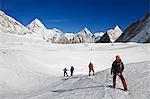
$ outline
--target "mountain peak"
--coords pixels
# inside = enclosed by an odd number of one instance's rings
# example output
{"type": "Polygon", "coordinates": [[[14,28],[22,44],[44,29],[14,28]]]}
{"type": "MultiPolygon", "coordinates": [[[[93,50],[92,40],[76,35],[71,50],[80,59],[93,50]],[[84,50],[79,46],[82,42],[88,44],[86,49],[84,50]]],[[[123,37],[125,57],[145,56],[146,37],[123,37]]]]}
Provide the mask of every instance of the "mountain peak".
{"type": "Polygon", "coordinates": [[[41,24],[41,21],[37,18],[36,17],[33,21],[38,23],[39,21],[41,24]]]}
{"type": "Polygon", "coordinates": [[[91,31],[86,27],[82,29],[79,33],[80,34],[92,35],[91,31]]]}
{"type": "Polygon", "coordinates": [[[91,31],[86,27],[84,27],[83,31],[85,31],[91,33],[91,31]]]}
{"type": "Polygon", "coordinates": [[[85,26],[83,30],[90,30],[86,27],[85,26]]]}
{"type": "Polygon", "coordinates": [[[46,28],[38,18],[34,19],[27,27],[30,29],[35,28],[46,28]]]}
{"type": "Polygon", "coordinates": [[[116,31],[121,31],[122,33],[122,31],[118,25],[116,25],[114,29],[116,31]]]}

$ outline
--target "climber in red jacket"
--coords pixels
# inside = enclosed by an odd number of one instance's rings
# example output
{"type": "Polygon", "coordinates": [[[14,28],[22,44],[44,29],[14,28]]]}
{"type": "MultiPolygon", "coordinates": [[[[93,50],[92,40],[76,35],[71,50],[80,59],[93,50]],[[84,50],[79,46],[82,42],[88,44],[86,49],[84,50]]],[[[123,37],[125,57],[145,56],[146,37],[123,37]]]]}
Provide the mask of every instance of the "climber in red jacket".
{"type": "Polygon", "coordinates": [[[91,74],[91,70],[93,73],[94,76],[94,67],[92,63],[90,61],[89,68],[89,77],[91,74]]]}

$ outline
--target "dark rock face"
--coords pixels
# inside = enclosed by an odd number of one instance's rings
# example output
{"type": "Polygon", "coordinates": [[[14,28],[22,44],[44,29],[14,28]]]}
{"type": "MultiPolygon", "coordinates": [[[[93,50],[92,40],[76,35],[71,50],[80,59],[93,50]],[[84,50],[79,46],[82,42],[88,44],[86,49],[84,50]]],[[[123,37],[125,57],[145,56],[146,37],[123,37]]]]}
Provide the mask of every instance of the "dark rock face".
{"type": "Polygon", "coordinates": [[[110,43],[111,42],[109,37],[107,33],[105,33],[100,39],[97,43],[110,43]]]}
{"type": "Polygon", "coordinates": [[[116,41],[116,38],[117,40],[120,35],[121,37],[122,31],[119,27],[120,26],[116,25],[115,28],[107,30],[105,34],[104,32],[104,34],[100,39],[100,40],[95,43],[112,43],[116,41]]]}
{"type": "Polygon", "coordinates": [[[127,27],[127,28],[123,33],[116,41],[117,42],[133,42],[142,43],[149,42],[150,40],[150,32],[148,28],[149,27],[150,29],[150,13],[147,14],[141,19],[133,23],[127,27]]]}

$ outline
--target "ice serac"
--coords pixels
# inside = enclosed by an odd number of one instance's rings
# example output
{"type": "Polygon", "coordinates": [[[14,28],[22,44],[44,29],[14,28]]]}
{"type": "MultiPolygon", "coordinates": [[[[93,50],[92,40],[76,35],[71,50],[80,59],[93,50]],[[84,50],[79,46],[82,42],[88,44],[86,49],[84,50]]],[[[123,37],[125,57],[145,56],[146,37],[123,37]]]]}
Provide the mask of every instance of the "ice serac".
{"type": "Polygon", "coordinates": [[[114,29],[110,29],[106,31],[106,32],[101,38],[98,42],[103,43],[107,43],[114,42],[121,36],[122,32],[122,31],[117,24],[114,29]]]}
{"type": "Polygon", "coordinates": [[[6,33],[17,34],[22,35],[30,33],[33,33],[31,31],[24,26],[19,22],[17,21],[13,18],[7,15],[2,11],[0,11],[0,31],[4,32],[2,33],[6,33]]]}
{"type": "Polygon", "coordinates": [[[123,33],[116,41],[117,42],[132,42],[141,43],[150,42],[150,13],[147,14],[141,19],[133,23],[127,27],[127,28],[123,33]]]}

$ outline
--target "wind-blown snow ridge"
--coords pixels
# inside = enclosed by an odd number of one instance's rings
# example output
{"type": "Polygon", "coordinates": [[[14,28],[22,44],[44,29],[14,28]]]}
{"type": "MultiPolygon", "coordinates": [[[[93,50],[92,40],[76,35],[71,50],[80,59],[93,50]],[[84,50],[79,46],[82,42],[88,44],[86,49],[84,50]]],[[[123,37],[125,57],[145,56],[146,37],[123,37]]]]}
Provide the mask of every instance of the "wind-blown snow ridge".
{"type": "Polygon", "coordinates": [[[7,15],[2,11],[0,11],[0,31],[7,33],[18,34],[27,34],[32,32],[24,26],[19,22],[17,21],[13,18],[7,15]]]}

